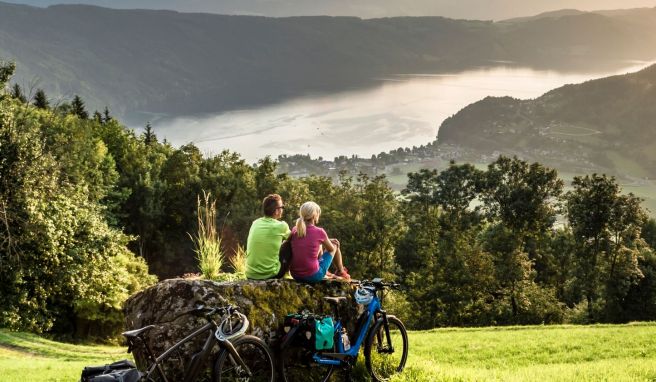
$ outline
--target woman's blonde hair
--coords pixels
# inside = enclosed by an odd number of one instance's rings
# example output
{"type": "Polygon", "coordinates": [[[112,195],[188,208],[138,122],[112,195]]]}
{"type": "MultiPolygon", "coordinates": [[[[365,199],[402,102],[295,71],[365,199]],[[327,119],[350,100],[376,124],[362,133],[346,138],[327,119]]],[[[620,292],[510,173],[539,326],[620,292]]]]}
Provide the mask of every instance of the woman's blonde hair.
{"type": "Polygon", "coordinates": [[[320,206],[316,203],[312,201],[308,201],[301,205],[299,212],[299,217],[296,222],[297,234],[298,237],[302,237],[306,236],[307,228],[306,222],[314,224],[314,223],[318,222],[321,211],[320,206]]]}

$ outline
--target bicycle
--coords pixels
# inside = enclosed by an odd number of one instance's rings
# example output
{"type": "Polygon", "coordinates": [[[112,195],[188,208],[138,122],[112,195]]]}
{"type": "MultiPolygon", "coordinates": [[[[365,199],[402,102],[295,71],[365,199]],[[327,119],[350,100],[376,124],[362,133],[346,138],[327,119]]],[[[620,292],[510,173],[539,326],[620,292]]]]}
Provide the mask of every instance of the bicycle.
{"type": "MultiPolygon", "coordinates": [[[[281,340],[281,356],[280,360],[282,379],[287,382],[312,381],[310,380],[328,381],[337,367],[346,370],[349,379],[350,372],[356,361],[360,348],[364,342],[364,356],[367,369],[374,381],[384,382],[389,380],[392,375],[403,371],[408,355],[408,341],[407,332],[403,323],[393,315],[388,315],[381,305],[386,288],[399,289],[399,284],[385,282],[381,279],[353,282],[359,285],[355,293],[356,302],[367,307],[358,319],[355,341],[352,345],[339,317],[338,305],[348,299],[344,297],[324,297],[324,300],[332,305],[334,317],[334,343],[332,351],[316,351],[293,345],[295,338],[301,334],[302,319],[285,334],[281,340]]],[[[312,316],[308,313],[302,317],[312,316]]]]}
{"type": "Polygon", "coordinates": [[[192,314],[206,319],[207,323],[170,347],[157,357],[154,356],[148,343],[143,336],[156,325],[150,325],[123,333],[128,343],[128,352],[132,351],[140,342],[145,347],[147,366],[146,371],[141,373],[141,382],[169,382],[164,372],[162,365],[168,358],[184,344],[207,332],[207,337],[201,351],[192,357],[185,369],[183,382],[195,382],[206,368],[206,364],[214,348],[218,344],[219,352],[216,358],[212,372],[212,378],[213,382],[230,381],[238,381],[273,382],[275,378],[273,358],[267,345],[260,339],[254,336],[244,334],[249,324],[248,319],[234,307],[230,305],[224,307],[209,307],[199,306],[192,310],[183,314],[192,314]],[[223,319],[219,325],[212,318],[216,315],[221,315],[223,319]]]}

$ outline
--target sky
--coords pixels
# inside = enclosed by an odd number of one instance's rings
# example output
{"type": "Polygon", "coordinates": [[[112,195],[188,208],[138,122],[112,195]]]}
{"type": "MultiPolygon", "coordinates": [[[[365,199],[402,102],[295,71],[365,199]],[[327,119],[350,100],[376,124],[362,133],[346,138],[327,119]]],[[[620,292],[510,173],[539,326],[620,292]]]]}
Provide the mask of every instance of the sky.
{"type": "Polygon", "coordinates": [[[260,15],[276,17],[310,15],[328,15],[355,16],[366,18],[401,16],[442,16],[453,18],[488,20],[500,20],[508,18],[533,15],[548,11],[563,9],[594,10],[619,9],[645,7],[656,7],[656,0],[0,0],[7,2],[40,6],[65,3],[92,4],[106,7],[131,9],[135,8],[156,9],[166,9],[184,12],[206,12],[211,13],[260,15]]]}

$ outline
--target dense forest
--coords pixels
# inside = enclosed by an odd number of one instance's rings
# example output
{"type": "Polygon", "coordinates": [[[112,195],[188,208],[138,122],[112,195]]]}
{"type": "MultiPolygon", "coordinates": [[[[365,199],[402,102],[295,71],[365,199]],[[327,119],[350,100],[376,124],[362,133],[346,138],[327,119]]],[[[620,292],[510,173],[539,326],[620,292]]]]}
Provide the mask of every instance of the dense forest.
{"type": "Polygon", "coordinates": [[[2,62],[0,70],[0,167],[0,327],[75,336],[110,334],[122,325],[121,304],[129,295],[160,279],[199,271],[190,236],[197,228],[197,197],[207,191],[216,201],[216,215],[225,253],[231,255],[239,244],[244,244],[251,221],[259,216],[261,199],[269,193],[280,193],[287,205],[285,220],[291,224],[301,203],[312,199],[322,206],[321,226],[341,241],[347,267],[355,278],[383,277],[401,282],[407,290],[393,297],[388,306],[415,328],[571,322],[620,322],[656,319],[656,221],[648,218],[639,198],[623,192],[614,177],[592,174],[575,178],[567,192],[556,171],[537,163],[500,156],[483,171],[471,165],[452,163],[445,171],[424,170],[408,174],[407,186],[401,193],[391,190],[384,176],[340,176],[337,180],[313,175],[297,179],[277,172],[277,162],[267,157],[250,166],[236,153],[227,151],[206,157],[193,144],[176,147],[159,139],[149,124],[142,135],[126,128],[107,110],[90,113],[81,97],[55,104],[42,89],[28,97],[20,86],[9,82],[16,66],[2,62]]]}

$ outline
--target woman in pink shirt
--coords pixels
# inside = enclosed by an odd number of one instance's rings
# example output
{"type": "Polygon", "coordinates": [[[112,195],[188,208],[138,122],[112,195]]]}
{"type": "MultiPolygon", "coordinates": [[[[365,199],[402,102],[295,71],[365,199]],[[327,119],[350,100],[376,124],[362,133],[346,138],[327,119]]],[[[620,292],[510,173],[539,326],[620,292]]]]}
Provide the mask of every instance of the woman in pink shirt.
{"type": "Polygon", "coordinates": [[[329,239],[324,229],[316,226],[321,212],[319,205],[312,201],[304,203],[301,207],[296,224],[291,233],[292,259],[290,263],[290,272],[293,278],[299,281],[310,282],[318,282],[324,278],[334,258],[337,268],[335,275],[346,279],[350,279],[347,269],[343,265],[339,243],[338,239],[329,239]]]}

